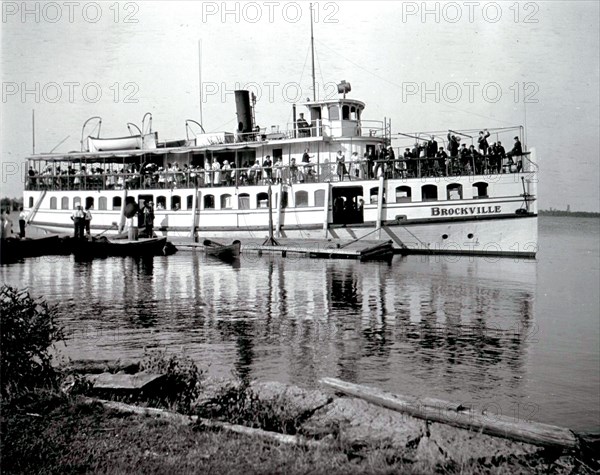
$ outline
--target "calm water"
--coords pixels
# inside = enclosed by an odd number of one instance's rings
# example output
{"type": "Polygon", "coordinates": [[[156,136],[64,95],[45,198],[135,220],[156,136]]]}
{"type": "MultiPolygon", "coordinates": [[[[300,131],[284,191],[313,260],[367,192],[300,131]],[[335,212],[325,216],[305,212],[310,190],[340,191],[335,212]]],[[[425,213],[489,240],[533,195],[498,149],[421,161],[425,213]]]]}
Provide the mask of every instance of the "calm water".
{"type": "Polygon", "coordinates": [[[599,286],[599,223],[598,219],[540,218],[540,251],[537,261],[512,259],[420,256],[395,257],[392,265],[349,261],[243,257],[238,266],[227,265],[198,254],[181,252],[174,256],[149,259],[113,258],[80,263],[65,257],[33,259],[0,268],[3,282],[26,288],[59,305],[60,319],[69,332],[67,345],[59,351],[72,359],[136,359],[143,355],[145,348],[159,348],[190,355],[211,374],[294,383],[306,387],[315,387],[321,377],[330,376],[383,388],[402,394],[424,395],[461,401],[492,412],[567,426],[580,431],[600,429],[599,286]]]}

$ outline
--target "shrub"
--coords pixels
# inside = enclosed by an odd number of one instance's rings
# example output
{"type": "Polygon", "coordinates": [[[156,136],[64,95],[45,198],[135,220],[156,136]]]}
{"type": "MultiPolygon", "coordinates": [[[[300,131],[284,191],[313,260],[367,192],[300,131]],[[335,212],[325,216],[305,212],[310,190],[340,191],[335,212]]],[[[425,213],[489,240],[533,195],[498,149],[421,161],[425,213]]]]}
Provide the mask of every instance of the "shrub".
{"type": "Polygon", "coordinates": [[[192,359],[186,356],[167,355],[165,351],[156,351],[146,354],[140,363],[140,371],[146,371],[156,373],[161,373],[166,375],[166,384],[168,391],[166,398],[162,401],[155,401],[159,403],[167,404],[171,409],[185,413],[189,412],[191,405],[199,397],[203,376],[203,372],[199,369],[192,359]]]}
{"type": "Polygon", "coordinates": [[[64,338],[63,331],[56,321],[56,307],[51,307],[42,299],[35,299],[31,297],[28,291],[15,289],[4,284],[0,290],[0,356],[1,394],[3,398],[9,399],[37,387],[55,386],[57,373],[52,366],[51,346],[64,338]]]}

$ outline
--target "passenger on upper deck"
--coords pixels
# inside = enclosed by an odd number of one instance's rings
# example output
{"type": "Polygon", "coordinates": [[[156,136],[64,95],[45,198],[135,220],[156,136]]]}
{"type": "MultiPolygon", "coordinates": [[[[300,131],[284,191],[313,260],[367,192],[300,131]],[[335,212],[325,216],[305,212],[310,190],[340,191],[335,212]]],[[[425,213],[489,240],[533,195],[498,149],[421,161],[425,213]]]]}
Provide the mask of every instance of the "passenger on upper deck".
{"type": "Polygon", "coordinates": [[[309,137],[310,135],[310,126],[309,124],[304,117],[304,113],[300,113],[296,123],[298,129],[299,135],[299,137],[309,137]]]}
{"type": "Polygon", "coordinates": [[[449,132],[447,137],[448,139],[448,148],[450,152],[450,156],[453,157],[457,157],[459,153],[460,141],[460,137],[456,137],[456,136],[451,134],[449,130],[449,132]]]}
{"type": "Polygon", "coordinates": [[[487,129],[483,129],[485,130],[479,132],[478,143],[478,148],[481,152],[483,155],[487,155],[489,146],[487,139],[490,135],[489,131],[487,129]]]}
{"type": "Polygon", "coordinates": [[[430,157],[435,157],[437,153],[438,149],[438,144],[433,134],[427,144],[427,156],[430,157]]]}
{"type": "Polygon", "coordinates": [[[507,155],[510,159],[510,157],[519,156],[523,154],[522,149],[522,145],[520,141],[518,136],[514,136],[515,143],[513,147],[513,148],[507,155]]]}
{"type": "Polygon", "coordinates": [[[348,174],[345,164],[345,157],[342,151],[340,150],[339,150],[336,155],[336,172],[339,178],[339,181],[343,181],[343,176],[348,174]]]}

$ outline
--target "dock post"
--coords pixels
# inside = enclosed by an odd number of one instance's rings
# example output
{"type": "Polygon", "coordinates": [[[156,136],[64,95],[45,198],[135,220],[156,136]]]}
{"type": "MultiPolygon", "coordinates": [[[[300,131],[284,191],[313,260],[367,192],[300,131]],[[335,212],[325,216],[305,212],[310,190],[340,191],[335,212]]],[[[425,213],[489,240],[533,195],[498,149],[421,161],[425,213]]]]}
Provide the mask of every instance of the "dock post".
{"type": "Polygon", "coordinates": [[[277,203],[277,215],[276,234],[276,238],[280,238],[281,221],[282,211],[282,199],[283,187],[283,183],[279,183],[279,191],[277,203]]]}
{"type": "Polygon", "coordinates": [[[123,191],[122,201],[121,206],[120,219],[119,224],[118,233],[122,233],[124,230],[126,222],[125,213],[125,209],[127,197],[127,191],[126,187],[123,191]]]}
{"type": "Polygon", "coordinates": [[[324,238],[327,239],[328,235],[328,224],[329,212],[330,190],[330,184],[328,181],[326,188],[325,187],[324,206],[324,215],[323,224],[324,238]]]}
{"type": "Polygon", "coordinates": [[[196,187],[193,197],[192,208],[192,222],[190,231],[192,242],[196,242],[196,216],[198,204],[198,191],[196,187]]]}
{"type": "Polygon", "coordinates": [[[377,213],[376,228],[378,231],[378,239],[382,238],[381,237],[382,213],[383,207],[384,179],[383,175],[379,177],[378,200],[377,213]]]}

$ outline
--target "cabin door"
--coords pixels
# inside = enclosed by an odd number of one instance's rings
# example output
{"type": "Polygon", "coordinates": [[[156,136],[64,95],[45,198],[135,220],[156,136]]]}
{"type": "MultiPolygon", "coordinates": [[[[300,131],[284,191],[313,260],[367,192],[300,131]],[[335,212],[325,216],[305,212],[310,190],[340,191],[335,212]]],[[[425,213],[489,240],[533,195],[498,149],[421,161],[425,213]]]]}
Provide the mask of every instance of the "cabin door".
{"type": "Polygon", "coordinates": [[[350,187],[333,187],[332,192],[333,224],[355,224],[364,222],[363,213],[363,206],[364,202],[363,195],[363,189],[359,186],[354,186],[350,187]]]}

